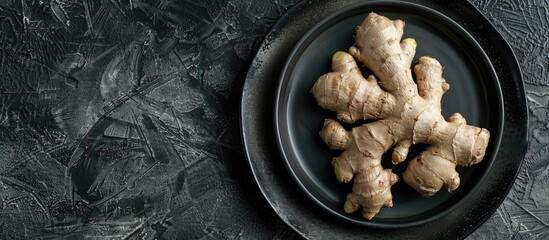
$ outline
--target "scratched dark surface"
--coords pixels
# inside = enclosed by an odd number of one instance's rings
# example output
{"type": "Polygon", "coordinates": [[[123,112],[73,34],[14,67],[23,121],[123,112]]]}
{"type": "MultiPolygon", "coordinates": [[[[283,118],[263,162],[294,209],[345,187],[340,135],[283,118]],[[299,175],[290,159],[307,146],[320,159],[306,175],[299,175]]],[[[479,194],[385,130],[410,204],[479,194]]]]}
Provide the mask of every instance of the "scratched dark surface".
{"type": "MultiPolygon", "coordinates": [[[[64,238],[141,239],[291,239],[300,237],[282,222],[262,197],[246,164],[240,137],[238,113],[241,87],[249,64],[263,37],[279,16],[296,2],[291,0],[228,1],[96,0],[69,1],[63,0],[0,0],[0,239],[64,238]]],[[[490,219],[471,235],[469,239],[549,239],[549,78],[549,2],[542,0],[519,1],[471,0],[512,45],[523,72],[530,110],[530,145],[517,180],[506,200],[490,219]]]]}

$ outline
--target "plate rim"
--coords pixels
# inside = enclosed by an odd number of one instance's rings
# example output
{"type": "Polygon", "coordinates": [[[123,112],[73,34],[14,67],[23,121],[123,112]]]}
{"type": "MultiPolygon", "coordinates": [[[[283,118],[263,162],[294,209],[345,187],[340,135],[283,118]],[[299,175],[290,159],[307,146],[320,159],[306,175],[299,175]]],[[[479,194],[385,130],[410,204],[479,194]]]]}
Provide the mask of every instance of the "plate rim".
{"type": "MultiPolygon", "coordinates": [[[[283,29],[292,33],[295,29],[287,29],[291,18],[304,13],[304,9],[313,7],[318,4],[330,5],[329,1],[314,0],[298,2],[281,15],[266,34],[250,60],[249,67],[242,85],[239,117],[242,142],[247,164],[260,192],[276,214],[291,228],[303,237],[319,237],[320,233],[325,238],[344,231],[349,238],[353,237],[352,233],[363,234],[355,237],[360,239],[369,238],[383,238],[387,233],[391,233],[396,238],[406,239],[412,236],[421,236],[425,235],[414,231],[403,232],[396,230],[390,232],[368,229],[358,229],[343,226],[340,228],[316,231],[310,224],[302,224],[302,219],[297,219],[285,213],[283,204],[290,200],[272,199],[278,196],[271,195],[269,191],[270,185],[264,185],[260,182],[264,176],[260,174],[261,169],[255,169],[270,162],[257,162],[254,157],[266,158],[270,160],[278,156],[268,156],[274,152],[267,146],[263,147],[255,145],[254,141],[259,139],[263,143],[273,143],[267,138],[273,138],[272,133],[264,128],[263,123],[257,120],[263,120],[267,122],[271,119],[261,117],[260,112],[250,114],[247,110],[253,110],[256,105],[252,100],[265,100],[260,96],[255,99],[250,99],[249,95],[254,95],[256,90],[263,92],[267,91],[256,86],[258,81],[255,77],[264,77],[266,71],[264,62],[280,64],[276,57],[282,54],[271,50],[275,48],[284,48],[282,41],[294,41],[291,36],[281,40],[277,40],[276,36],[282,36],[283,29]],[[258,119],[251,117],[252,114],[258,119]]],[[[433,234],[457,234],[462,237],[469,235],[490,217],[504,200],[513,185],[521,167],[528,145],[528,131],[529,125],[528,107],[522,72],[516,56],[509,44],[496,27],[473,5],[466,1],[451,2],[442,4],[435,1],[423,0],[413,0],[413,2],[434,6],[438,9],[450,7],[462,8],[449,13],[454,15],[466,12],[488,29],[471,32],[469,28],[465,27],[475,38],[481,36],[484,40],[479,42],[483,49],[489,44],[493,44],[488,54],[491,61],[495,58],[502,61],[504,65],[511,69],[503,73],[496,71],[499,78],[501,73],[508,82],[502,88],[505,107],[510,102],[516,101],[521,114],[514,117],[510,121],[517,135],[516,139],[520,145],[514,147],[510,153],[516,153],[516,158],[509,162],[507,179],[512,180],[503,189],[490,191],[484,195],[499,194],[489,202],[480,202],[481,206],[472,206],[481,209],[485,203],[493,207],[489,210],[481,212],[478,216],[473,216],[479,219],[475,225],[457,230],[443,230],[433,234]],[[507,99],[505,87],[512,89],[513,96],[507,99]],[[494,33],[490,35],[483,34],[486,32],[494,33]]],[[[274,179],[284,187],[292,187],[280,179],[274,179]]],[[[359,2],[362,0],[345,0],[338,4],[359,2]]],[[[277,190],[284,194],[291,190],[278,187],[277,190]]],[[[467,24],[470,20],[462,19],[457,24],[467,24]]],[[[292,205],[300,199],[292,199],[292,205]]],[[[276,172],[280,169],[268,169],[276,172]]],[[[423,231],[432,229],[424,227],[423,231]]],[[[436,235],[445,237],[449,235],[436,235]]],[[[447,14],[446,10],[441,12],[447,14]]],[[[301,202],[297,203],[305,205],[301,202]]]]}
{"type": "MultiPolygon", "coordinates": [[[[277,146],[286,168],[294,181],[318,207],[346,222],[363,226],[375,228],[385,228],[389,229],[411,227],[434,221],[451,212],[466,201],[466,198],[473,194],[480,184],[488,174],[498,153],[503,133],[503,127],[505,123],[503,96],[501,89],[500,82],[495,69],[490,61],[487,54],[469,32],[450,18],[435,10],[416,3],[391,0],[374,0],[355,3],[339,9],[323,18],[306,32],[302,36],[292,49],[284,63],[283,68],[278,79],[275,96],[274,111],[274,128],[277,146]],[[493,145],[492,149],[493,155],[483,170],[478,182],[474,183],[470,189],[451,206],[442,209],[440,213],[411,222],[395,223],[386,223],[355,219],[349,216],[346,216],[327,206],[320,200],[302,183],[302,179],[292,165],[289,155],[293,153],[287,153],[288,149],[293,149],[293,145],[289,143],[285,143],[281,136],[285,133],[281,129],[290,127],[283,124],[288,116],[278,110],[281,108],[287,110],[281,103],[282,94],[285,87],[287,88],[291,81],[291,72],[287,71],[293,68],[291,64],[296,56],[299,60],[299,51],[303,52],[309,42],[316,40],[310,35],[318,35],[322,34],[322,29],[331,27],[326,25],[334,21],[341,16],[357,9],[380,5],[384,6],[403,6],[410,9],[419,10],[424,13],[427,12],[438,19],[441,19],[456,29],[459,33],[464,35],[462,39],[467,39],[475,48],[476,55],[482,57],[481,61],[487,65],[489,74],[494,82],[496,99],[495,105],[499,108],[496,116],[499,120],[496,125],[497,138],[493,141],[493,145]]],[[[288,141],[292,140],[288,135],[288,141]]],[[[491,134],[491,138],[496,135],[491,134]]]]}

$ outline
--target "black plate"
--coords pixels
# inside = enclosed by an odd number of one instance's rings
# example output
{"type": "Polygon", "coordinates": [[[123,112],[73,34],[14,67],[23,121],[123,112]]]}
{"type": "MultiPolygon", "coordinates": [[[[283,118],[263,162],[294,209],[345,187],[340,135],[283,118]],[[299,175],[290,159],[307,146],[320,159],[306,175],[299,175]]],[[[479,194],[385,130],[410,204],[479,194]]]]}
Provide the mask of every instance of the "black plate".
{"type": "MultiPolygon", "coordinates": [[[[451,90],[446,94],[444,106],[445,114],[458,110],[464,112],[470,123],[481,125],[497,130],[497,124],[503,124],[500,148],[489,150],[496,155],[485,159],[486,162],[469,171],[473,176],[465,177],[469,180],[485,174],[483,180],[477,184],[463,185],[459,191],[445,200],[443,195],[443,202],[457,195],[459,199],[449,204],[441,204],[444,214],[433,220],[428,217],[434,215],[429,210],[427,216],[416,216],[408,220],[387,215],[386,211],[376,221],[381,230],[348,223],[326,211],[322,211],[314,202],[319,202],[318,197],[307,192],[294,181],[284,166],[283,158],[278,152],[272,113],[276,98],[274,87],[278,85],[284,65],[303,36],[317,24],[328,16],[352,4],[361,3],[379,6],[406,4],[405,2],[344,0],[335,2],[325,1],[305,1],[297,5],[283,16],[267,35],[251,65],[244,84],[241,111],[241,123],[243,142],[251,169],[260,189],[277,214],[291,227],[304,237],[313,238],[381,238],[389,236],[398,239],[406,239],[414,237],[430,238],[455,237],[461,238],[468,235],[489,217],[504,199],[515,178],[526,149],[527,117],[527,105],[520,70],[510,47],[489,22],[471,5],[462,1],[411,1],[436,11],[454,21],[476,40],[489,58],[491,64],[494,68],[502,90],[505,110],[504,117],[495,121],[491,118],[495,110],[490,107],[494,104],[494,91],[486,88],[494,82],[482,82],[480,89],[487,89],[474,94],[486,98],[466,101],[481,102],[488,104],[492,113],[484,114],[488,107],[484,105],[472,110],[457,103],[450,104],[446,102],[450,95],[465,91],[451,82],[451,90]],[[414,227],[386,229],[401,226],[407,222],[413,222],[414,227]],[[467,115],[482,112],[478,117],[467,115]],[[385,219],[390,221],[379,221],[385,219]]],[[[320,68],[326,69],[329,64],[328,60],[318,60],[320,68]]],[[[443,63],[446,67],[445,76],[449,74],[451,64],[443,63]]],[[[330,113],[320,111],[317,117],[321,118],[330,113]]],[[[458,29],[457,39],[463,39],[462,31],[458,29]]],[[[302,103],[306,105],[314,104],[314,100],[307,100],[302,103]]],[[[317,128],[309,130],[316,137],[317,128]]],[[[339,193],[333,199],[337,206],[339,193]]],[[[312,186],[319,184],[319,181],[311,181],[312,186]]],[[[415,36],[421,48],[422,40],[415,36]]],[[[345,195],[349,189],[344,188],[341,192],[345,195]]],[[[410,35],[410,25],[405,34],[410,35]]],[[[300,176],[310,177],[314,175],[304,174],[300,176]]],[[[480,51],[471,51],[474,56],[480,51]]],[[[334,178],[329,177],[324,181],[330,181],[334,178]]],[[[328,167],[323,171],[332,172],[328,167]]],[[[441,24],[449,24],[445,19],[441,24]]],[[[424,54],[418,50],[418,56],[424,54]]],[[[467,39],[466,44],[472,43],[467,39]]],[[[479,85],[472,84],[475,88],[479,85]]]]}
{"type": "MultiPolygon", "coordinates": [[[[276,97],[275,114],[275,130],[280,149],[285,163],[296,182],[321,208],[344,220],[365,226],[391,228],[413,226],[434,220],[446,214],[463,202],[483,179],[496,156],[502,134],[503,118],[503,100],[497,76],[488,58],[482,49],[470,35],[454,21],[431,9],[416,4],[384,1],[385,2],[365,2],[346,7],[327,17],[308,31],[295,47],[282,71],[276,97]],[[330,160],[341,152],[329,151],[318,135],[325,118],[335,119],[335,113],[321,110],[309,90],[320,75],[331,71],[331,55],[337,51],[345,51],[354,44],[355,29],[371,11],[393,19],[403,19],[406,25],[404,38],[409,37],[416,39],[418,45],[414,63],[421,56],[433,56],[445,67],[443,76],[450,85],[450,89],[442,99],[443,116],[448,117],[455,112],[459,112],[468,120],[468,124],[487,128],[491,134],[489,147],[482,163],[469,168],[458,168],[461,180],[460,187],[452,193],[443,190],[431,198],[424,198],[401,180],[392,189],[394,207],[389,209],[383,209],[373,220],[367,221],[358,213],[350,215],[342,211],[347,193],[351,192],[351,184],[341,184],[336,181],[330,160]]],[[[395,166],[390,164],[390,149],[383,159],[384,168],[391,168],[398,176],[406,168],[406,162],[395,166]]],[[[413,150],[408,159],[416,157],[413,150]]],[[[411,150],[422,148],[417,146],[411,150]]]]}

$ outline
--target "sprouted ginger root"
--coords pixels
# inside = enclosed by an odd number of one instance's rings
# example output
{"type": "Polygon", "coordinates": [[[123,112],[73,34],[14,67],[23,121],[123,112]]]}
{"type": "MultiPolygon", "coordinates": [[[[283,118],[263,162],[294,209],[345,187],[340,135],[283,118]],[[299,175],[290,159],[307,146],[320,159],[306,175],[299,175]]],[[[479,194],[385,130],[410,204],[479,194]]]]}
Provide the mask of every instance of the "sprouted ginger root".
{"type": "Polygon", "coordinates": [[[424,196],[431,196],[444,187],[450,191],[456,190],[460,183],[459,175],[455,170],[456,166],[469,166],[482,161],[489,139],[489,130],[465,124],[466,120],[458,113],[451,115],[447,122],[441,114],[441,96],[450,88],[442,76],[442,67],[438,61],[430,57],[421,57],[413,69],[416,77],[416,83],[412,76],[411,64],[415,55],[416,41],[410,38],[401,40],[405,23],[400,20],[392,20],[371,12],[356,31],[356,44],[349,48],[349,52],[336,52],[332,58],[332,72],[323,75],[315,83],[311,90],[320,107],[337,112],[337,120],[348,123],[366,120],[371,121],[347,131],[336,119],[326,119],[320,134],[323,141],[332,149],[344,150],[340,156],[334,158],[332,162],[337,180],[346,183],[353,180],[353,191],[347,195],[344,209],[348,214],[362,208],[362,215],[370,220],[384,207],[392,207],[393,201],[390,187],[398,181],[398,177],[389,169],[384,169],[381,165],[381,156],[393,146],[392,163],[397,164],[405,160],[411,145],[422,143],[428,145],[427,149],[411,160],[402,176],[403,180],[424,196]],[[356,63],[355,58],[374,73],[366,79],[363,77],[356,63]]]}

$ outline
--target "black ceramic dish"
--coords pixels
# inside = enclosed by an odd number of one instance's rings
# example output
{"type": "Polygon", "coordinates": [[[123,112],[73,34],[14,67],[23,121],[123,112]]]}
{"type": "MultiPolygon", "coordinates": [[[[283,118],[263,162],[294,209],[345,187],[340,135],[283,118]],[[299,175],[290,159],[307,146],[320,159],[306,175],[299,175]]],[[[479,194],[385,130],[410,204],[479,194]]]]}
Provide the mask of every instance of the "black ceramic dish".
{"type": "MultiPolygon", "coordinates": [[[[296,166],[289,166],[294,172],[290,175],[284,164],[284,157],[279,154],[274,128],[273,107],[278,100],[273,90],[280,82],[282,70],[290,56],[303,56],[297,50],[292,52],[309,30],[332,14],[352,4],[391,5],[410,5],[404,2],[344,0],[335,2],[327,1],[305,1],[295,6],[282,17],[266,37],[251,65],[244,84],[241,111],[241,123],[243,142],[251,169],[261,191],[276,213],[291,227],[306,238],[326,238],[369,239],[380,238],[407,239],[418,237],[423,239],[451,237],[462,238],[468,235],[488,218],[504,199],[515,178],[526,149],[527,117],[527,108],[521,74],[515,58],[507,43],[488,21],[472,5],[462,1],[410,1],[440,13],[444,16],[441,22],[452,29],[442,31],[442,36],[448,36],[449,32],[459,32],[456,37],[451,36],[449,40],[462,39],[470,47],[475,44],[463,32],[470,34],[489,58],[488,65],[492,65],[497,76],[497,80],[502,90],[505,111],[500,119],[498,113],[502,108],[493,109],[498,103],[497,91],[488,87],[498,87],[494,81],[481,82],[481,90],[474,95],[482,97],[460,101],[452,100],[452,95],[470,91],[459,88],[480,87],[472,83],[464,87],[451,82],[451,90],[446,94],[443,107],[444,115],[460,110],[471,123],[484,126],[497,133],[502,124],[500,149],[496,149],[498,134],[492,136],[491,153],[482,164],[464,171],[462,177],[469,182],[476,178],[483,180],[476,184],[464,184],[454,195],[444,195],[430,201],[445,203],[431,209],[425,205],[417,204],[426,215],[399,212],[389,213],[396,209],[384,210],[373,223],[366,223],[356,216],[337,216],[340,206],[335,206],[348,191],[351,186],[345,186],[331,197],[316,193],[335,185],[329,164],[322,170],[329,175],[325,180],[308,182],[299,179],[316,177],[310,174],[296,174],[295,170],[317,167],[304,165],[303,158],[294,158],[296,166]],[[475,108],[466,105],[480,102],[486,105],[475,108]],[[468,115],[480,113],[477,117],[468,115]],[[363,225],[378,227],[371,228],[363,225]]],[[[299,97],[310,98],[307,85],[301,97],[292,96],[301,90],[291,87],[288,96],[282,96],[298,105],[281,103],[277,106],[288,109],[276,111],[289,113],[283,119],[295,117],[311,106],[316,106],[313,99],[300,101],[299,97]],[[304,108],[299,109],[299,104],[303,104],[304,108]]],[[[299,119],[297,124],[312,125],[311,129],[288,127],[287,138],[295,138],[292,134],[302,131],[316,139],[319,126],[315,121],[331,114],[316,108],[310,124],[308,119],[299,119]]],[[[399,198],[407,204],[411,204],[405,196],[414,192],[404,185],[394,188],[395,200],[399,198]]],[[[465,51],[465,59],[472,59],[467,55],[477,56],[475,64],[486,64],[480,51],[465,51]]],[[[329,66],[329,57],[323,60],[318,57],[316,71],[325,72],[329,66]]],[[[444,63],[444,56],[433,55],[446,66],[445,77],[452,75],[450,67],[458,64],[444,63]]],[[[299,156],[307,149],[289,144],[299,156]]],[[[319,161],[324,162],[336,153],[328,152],[319,161]]],[[[412,23],[408,20],[406,36],[410,36],[412,23]]],[[[425,51],[431,51],[426,48],[418,51],[417,56],[424,55],[425,51]]],[[[414,35],[420,48],[424,40],[414,35]]],[[[476,70],[484,74],[491,75],[485,70],[476,70]]],[[[428,21],[422,16],[416,16],[419,20],[428,21]]],[[[320,140],[315,140],[318,147],[322,147],[320,140]]],[[[333,53],[331,49],[327,49],[328,57],[333,53]]],[[[346,49],[350,43],[345,43],[342,50],[346,49]]],[[[309,34],[314,40],[319,37],[309,34]]],[[[408,210],[415,210],[410,205],[408,210]]]]}
{"type": "MultiPolygon", "coordinates": [[[[282,71],[275,102],[275,131],[283,159],[297,185],[301,187],[309,197],[323,209],[346,221],[365,226],[387,228],[408,227],[434,220],[446,214],[464,201],[484,178],[496,156],[502,134],[503,118],[503,103],[501,91],[496,74],[488,58],[482,49],[470,35],[454,21],[435,11],[417,4],[385,1],[383,2],[365,2],[346,7],[327,17],[313,27],[296,45],[282,71]],[[318,133],[325,118],[335,119],[335,114],[319,108],[309,91],[318,77],[330,71],[331,55],[337,51],[346,50],[354,44],[354,32],[369,12],[375,12],[391,19],[403,19],[406,23],[404,38],[409,37],[415,38],[418,43],[415,61],[421,56],[433,56],[445,67],[443,76],[451,87],[442,100],[443,116],[447,117],[455,112],[460,112],[470,124],[487,128],[492,136],[483,162],[470,168],[458,168],[461,180],[460,186],[453,194],[443,190],[431,198],[424,198],[401,180],[392,188],[394,208],[382,210],[373,220],[367,221],[359,213],[350,215],[342,210],[346,194],[350,192],[352,184],[341,184],[336,181],[330,159],[340,153],[331,151],[321,142],[318,133]]],[[[398,176],[406,168],[406,162],[396,166],[390,164],[390,150],[383,161],[386,168],[391,168],[398,176]]],[[[408,156],[408,160],[416,156],[412,153],[408,156]]]]}

